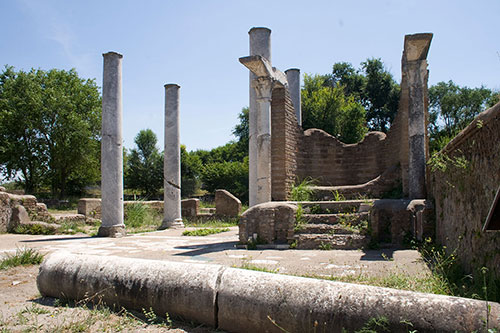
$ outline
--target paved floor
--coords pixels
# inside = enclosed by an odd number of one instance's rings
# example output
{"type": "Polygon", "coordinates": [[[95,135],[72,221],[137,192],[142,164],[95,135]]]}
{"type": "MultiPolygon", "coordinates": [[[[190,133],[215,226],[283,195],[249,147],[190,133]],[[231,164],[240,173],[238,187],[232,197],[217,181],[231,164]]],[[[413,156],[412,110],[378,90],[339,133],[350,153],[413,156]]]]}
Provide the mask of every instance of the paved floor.
{"type": "Polygon", "coordinates": [[[420,259],[419,252],[412,250],[398,250],[392,249],[363,251],[359,250],[332,250],[328,251],[314,250],[247,250],[234,248],[238,240],[238,227],[232,227],[228,232],[202,237],[182,236],[183,229],[160,231],[131,235],[121,238],[104,238],[90,237],[83,235],[52,235],[48,236],[4,234],[0,234],[0,254],[15,252],[17,248],[29,247],[39,249],[43,254],[62,250],[77,254],[87,254],[103,256],[114,256],[199,263],[214,263],[237,267],[248,265],[263,267],[285,274],[335,276],[361,274],[372,275],[384,275],[392,272],[403,271],[411,275],[425,274],[428,270],[424,263],[420,259]]]}

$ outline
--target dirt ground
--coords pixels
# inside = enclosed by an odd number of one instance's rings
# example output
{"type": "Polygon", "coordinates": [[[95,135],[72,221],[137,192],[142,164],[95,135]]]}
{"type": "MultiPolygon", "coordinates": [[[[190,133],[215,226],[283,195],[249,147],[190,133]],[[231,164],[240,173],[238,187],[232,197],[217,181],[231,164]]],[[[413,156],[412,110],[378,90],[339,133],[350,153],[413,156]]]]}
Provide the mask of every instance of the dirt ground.
{"type": "Polygon", "coordinates": [[[53,298],[41,297],[36,285],[36,278],[39,266],[20,266],[0,271],[0,332],[180,332],[201,333],[214,332],[214,330],[197,324],[185,323],[178,321],[169,322],[156,316],[147,310],[143,314],[123,310],[118,312],[114,312],[105,307],[94,306],[90,303],[86,305],[82,304],[64,304],[53,298]]]}

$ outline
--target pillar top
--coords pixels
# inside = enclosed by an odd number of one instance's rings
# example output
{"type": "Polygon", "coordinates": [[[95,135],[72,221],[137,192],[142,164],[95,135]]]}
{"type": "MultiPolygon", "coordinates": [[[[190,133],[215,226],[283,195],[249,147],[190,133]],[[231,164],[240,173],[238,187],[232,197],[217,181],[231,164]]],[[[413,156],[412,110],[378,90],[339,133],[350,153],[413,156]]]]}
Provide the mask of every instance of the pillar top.
{"type": "Polygon", "coordinates": [[[406,61],[410,61],[425,60],[427,57],[429,49],[433,35],[432,33],[416,33],[418,34],[405,35],[404,46],[404,56],[406,59],[406,61]]]}
{"type": "Polygon", "coordinates": [[[106,53],[103,53],[103,57],[110,56],[115,56],[119,58],[123,58],[123,55],[119,53],[112,51],[110,51],[106,53]]]}
{"type": "Polygon", "coordinates": [[[169,88],[173,87],[180,88],[180,85],[173,83],[168,83],[164,85],[165,88],[169,88]]]}
{"type": "Polygon", "coordinates": [[[271,29],[270,29],[266,27],[252,27],[249,31],[248,33],[251,34],[253,32],[257,30],[260,30],[269,31],[267,32],[271,33],[271,29]]]}
{"type": "Polygon", "coordinates": [[[300,72],[300,69],[298,68],[290,68],[286,70],[285,69],[285,73],[286,73],[290,71],[296,71],[300,72]]]}

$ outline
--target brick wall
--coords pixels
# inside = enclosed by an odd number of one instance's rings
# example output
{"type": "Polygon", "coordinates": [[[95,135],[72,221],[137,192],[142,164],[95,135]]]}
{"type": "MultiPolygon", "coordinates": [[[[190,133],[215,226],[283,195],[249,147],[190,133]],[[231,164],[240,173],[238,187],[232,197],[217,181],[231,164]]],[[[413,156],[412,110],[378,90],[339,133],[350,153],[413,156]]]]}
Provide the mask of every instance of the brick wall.
{"type": "Polygon", "coordinates": [[[439,243],[446,246],[449,251],[455,251],[464,268],[470,273],[475,273],[483,266],[487,267],[498,279],[500,275],[500,231],[482,232],[482,228],[500,183],[500,103],[482,113],[464,130],[456,137],[440,152],[439,159],[433,158],[434,170],[431,171],[430,180],[431,192],[435,200],[436,218],[436,236],[439,243]]]}
{"type": "Polygon", "coordinates": [[[302,131],[298,125],[294,108],[287,89],[283,88],[277,88],[273,90],[271,110],[271,120],[272,128],[271,132],[272,168],[272,200],[279,201],[288,199],[288,194],[296,181],[298,144],[303,135],[302,131]]]}

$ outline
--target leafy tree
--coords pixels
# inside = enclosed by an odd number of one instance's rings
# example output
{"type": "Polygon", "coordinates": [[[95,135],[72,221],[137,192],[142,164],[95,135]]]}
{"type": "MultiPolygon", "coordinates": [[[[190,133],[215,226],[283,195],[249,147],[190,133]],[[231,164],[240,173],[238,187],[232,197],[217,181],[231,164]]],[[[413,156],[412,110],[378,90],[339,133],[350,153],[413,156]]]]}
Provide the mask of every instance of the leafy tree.
{"type": "Polygon", "coordinates": [[[140,131],[135,138],[136,149],[132,149],[127,159],[127,172],[125,175],[125,187],[140,190],[142,194],[148,197],[156,197],[163,186],[163,158],[156,146],[157,142],[157,138],[153,131],[149,129],[145,129],[140,131]]]}
{"type": "Polygon", "coordinates": [[[337,83],[333,86],[328,86],[329,77],[320,75],[310,76],[306,74],[304,76],[304,86],[302,90],[302,113],[303,121],[302,125],[304,129],[311,128],[317,128],[322,129],[346,143],[352,143],[360,141],[366,132],[365,121],[365,111],[359,102],[355,101],[354,97],[346,97],[343,88],[337,83]]]}
{"type": "Polygon", "coordinates": [[[63,197],[68,193],[79,193],[85,185],[96,182],[99,178],[99,167],[101,102],[99,90],[94,81],[81,79],[74,69],[67,71],[54,69],[47,71],[41,70],[21,71],[17,72],[11,67],[6,66],[0,76],[0,160],[2,171],[9,179],[21,174],[26,192],[30,193],[44,185],[50,185],[53,193],[63,197]]]}
{"type": "Polygon", "coordinates": [[[187,151],[185,146],[181,144],[181,193],[182,197],[189,197],[195,193],[200,187],[200,176],[202,168],[203,168],[201,160],[199,156],[193,153],[187,151]]]}
{"type": "Polygon", "coordinates": [[[232,134],[238,138],[238,142],[243,148],[244,146],[248,155],[249,132],[249,109],[250,108],[246,107],[242,109],[242,110],[238,115],[239,122],[234,128],[232,134]]]}
{"type": "Polygon", "coordinates": [[[218,189],[226,189],[244,202],[248,202],[248,156],[241,162],[236,161],[232,162],[217,162],[204,165],[201,174],[203,185],[204,188],[210,192],[214,192],[218,189]]]}
{"type": "Polygon", "coordinates": [[[431,151],[439,150],[445,145],[464,128],[482,111],[496,102],[499,96],[483,86],[476,88],[460,87],[451,80],[447,82],[440,82],[429,88],[430,111],[429,109],[430,119],[429,129],[430,135],[430,145],[431,151]]]}

